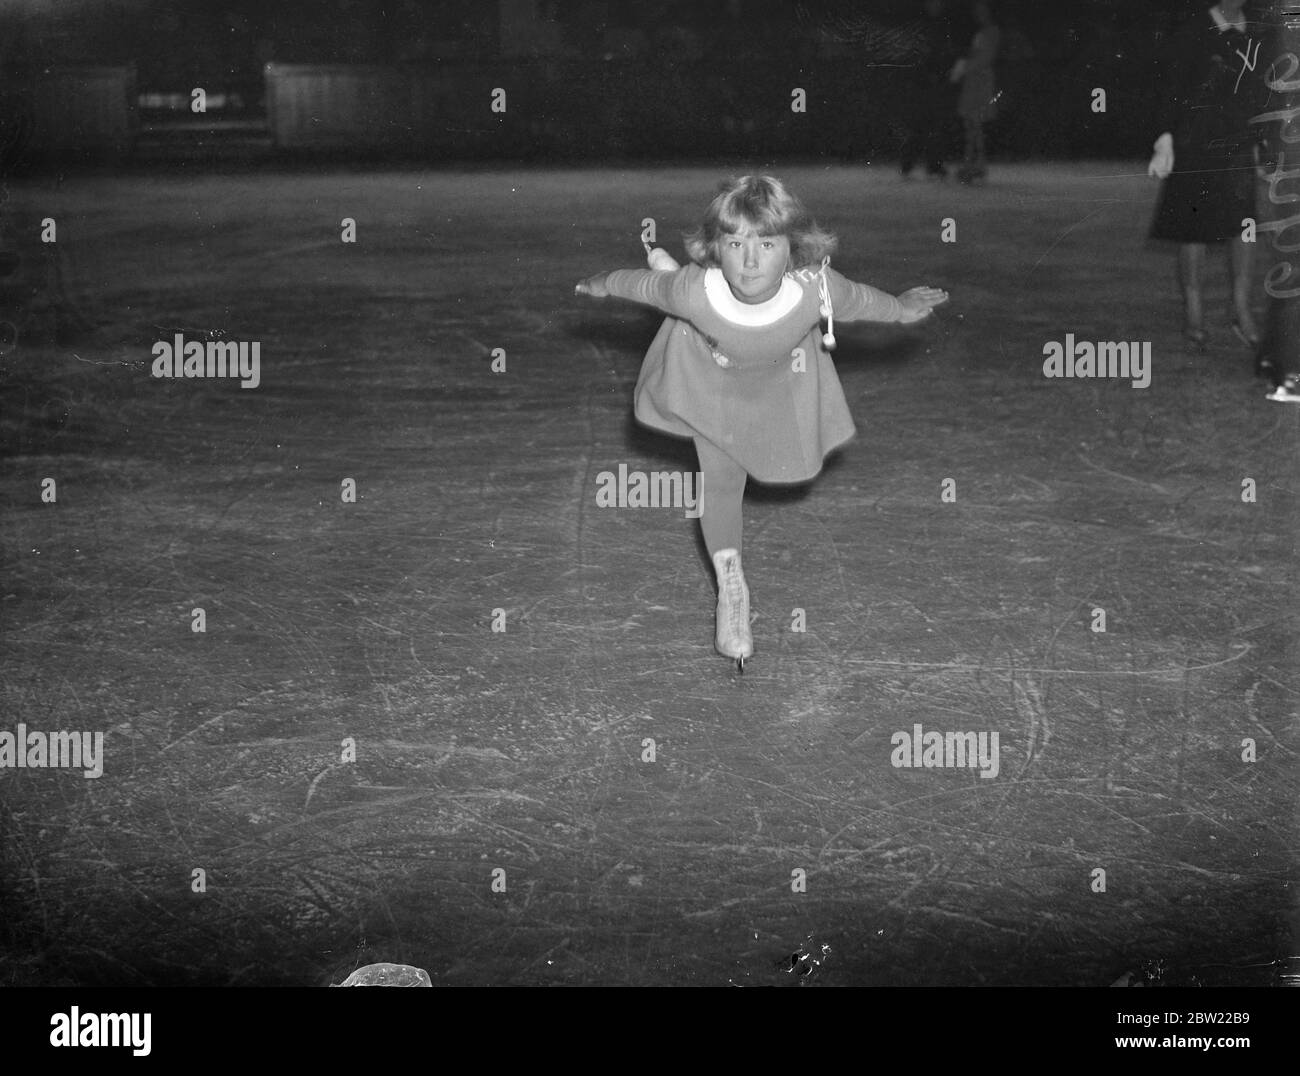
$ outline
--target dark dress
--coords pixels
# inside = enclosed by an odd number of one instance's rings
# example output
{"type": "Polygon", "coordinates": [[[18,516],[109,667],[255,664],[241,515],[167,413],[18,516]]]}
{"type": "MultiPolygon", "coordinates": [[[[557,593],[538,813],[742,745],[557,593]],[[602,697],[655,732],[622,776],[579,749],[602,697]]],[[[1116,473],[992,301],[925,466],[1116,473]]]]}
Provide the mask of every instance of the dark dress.
{"type": "Polygon", "coordinates": [[[901,170],[908,174],[918,159],[922,160],[931,175],[943,173],[944,159],[950,149],[955,92],[949,81],[949,72],[956,58],[949,22],[944,16],[925,16],[907,28],[913,43],[914,66],[904,94],[896,107],[905,119],[906,128],[901,153],[901,170]]]}
{"type": "Polygon", "coordinates": [[[1186,243],[1218,243],[1241,236],[1244,217],[1255,217],[1253,145],[1259,134],[1248,121],[1262,109],[1267,92],[1262,74],[1268,65],[1258,27],[1248,24],[1245,34],[1232,28],[1219,29],[1208,8],[1177,31],[1164,68],[1164,81],[1170,91],[1163,100],[1157,131],[1173,133],[1174,169],[1163,183],[1150,234],[1151,238],[1186,243]]]}

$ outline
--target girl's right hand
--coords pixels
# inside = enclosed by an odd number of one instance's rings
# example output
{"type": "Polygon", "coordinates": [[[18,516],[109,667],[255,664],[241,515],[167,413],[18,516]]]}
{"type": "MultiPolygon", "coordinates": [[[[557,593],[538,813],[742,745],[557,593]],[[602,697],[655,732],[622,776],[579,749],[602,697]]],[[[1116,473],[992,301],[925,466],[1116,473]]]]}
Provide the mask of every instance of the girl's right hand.
{"type": "Polygon", "coordinates": [[[605,282],[606,274],[602,273],[588,278],[578,283],[575,288],[575,294],[599,298],[609,297],[605,282]]]}

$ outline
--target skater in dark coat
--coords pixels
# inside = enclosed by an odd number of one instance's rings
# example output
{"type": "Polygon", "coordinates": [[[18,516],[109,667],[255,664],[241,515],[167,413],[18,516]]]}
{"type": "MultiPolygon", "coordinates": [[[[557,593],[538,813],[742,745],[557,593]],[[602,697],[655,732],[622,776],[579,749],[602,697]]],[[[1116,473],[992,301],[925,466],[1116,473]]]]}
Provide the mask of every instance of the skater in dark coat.
{"type": "Polygon", "coordinates": [[[1207,245],[1227,243],[1232,281],[1231,325],[1240,342],[1254,348],[1260,341],[1250,302],[1254,243],[1243,241],[1244,218],[1255,218],[1256,131],[1249,119],[1261,110],[1267,93],[1259,61],[1261,38],[1246,16],[1247,0],[1225,0],[1199,13],[1181,27],[1167,56],[1164,79],[1168,86],[1149,173],[1164,180],[1149,236],[1179,243],[1179,278],[1184,304],[1184,337],[1196,348],[1207,342],[1202,300],[1202,279],[1207,245]]]}
{"type": "Polygon", "coordinates": [[[955,59],[951,28],[941,0],[925,0],[923,17],[910,28],[916,39],[916,56],[912,79],[899,109],[907,116],[907,127],[901,152],[901,173],[907,179],[918,160],[924,164],[928,175],[934,178],[946,178],[945,158],[949,148],[949,137],[953,122],[954,95],[948,76],[955,59]]]}
{"type": "Polygon", "coordinates": [[[964,128],[964,160],[957,176],[964,184],[987,177],[987,157],[984,126],[996,118],[998,95],[995,68],[1001,41],[1001,32],[994,19],[992,4],[986,0],[976,0],[971,9],[978,27],[967,54],[956,62],[950,75],[951,82],[960,83],[957,110],[964,128]]]}
{"type": "Polygon", "coordinates": [[[746,176],[725,185],[708,209],[702,226],[686,239],[693,263],[682,268],[661,248],[650,251],[651,270],[615,270],[579,282],[577,293],[598,298],[613,296],[653,306],[669,315],[645,356],[635,393],[635,415],[646,426],[695,441],[702,477],[702,529],[718,580],[716,649],[741,663],[754,652],[749,622],[749,594],[740,561],[742,497],[748,478],[774,483],[807,482],[821,470],[825,454],[854,436],[854,424],[827,349],[834,346],[833,318],[908,323],[919,321],[947,299],[947,293],[932,287],[913,288],[896,297],[868,285],[852,282],[828,267],[836,238],[818,228],[801,203],[771,176],[746,176]],[[829,323],[825,335],[818,329],[822,317],[829,323]]]}
{"type": "Polygon", "coordinates": [[[1260,186],[1258,196],[1260,215],[1259,229],[1268,260],[1263,285],[1268,298],[1263,339],[1255,358],[1256,373],[1272,382],[1271,400],[1300,403],[1300,267],[1297,263],[1295,229],[1300,221],[1294,183],[1300,171],[1300,143],[1295,139],[1294,122],[1300,111],[1300,80],[1288,75],[1291,58],[1300,54],[1300,21],[1289,17],[1283,0],[1273,0],[1265,32],[1264,59],[1259,62],[1270,94],[1263,111],[1253,118],[1253,124],[1260,133],[1261,151],[1260,186]]]}

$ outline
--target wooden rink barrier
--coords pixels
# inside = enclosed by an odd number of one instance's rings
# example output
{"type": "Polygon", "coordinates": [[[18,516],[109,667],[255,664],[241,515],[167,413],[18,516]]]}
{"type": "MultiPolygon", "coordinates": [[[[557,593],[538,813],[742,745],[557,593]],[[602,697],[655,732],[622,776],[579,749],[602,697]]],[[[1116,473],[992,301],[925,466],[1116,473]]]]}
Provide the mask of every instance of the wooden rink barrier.
{"type": "Polygon", "coordinates": [[[371,150],[405,152],[455,147],[465,151],[492,144],[488,140],[511,122],[507,114],[493,115],[488,108],[492,92],[502,79],[501,71],[463,65],[413,68],[372,65],[322,65],[267,63],[265,70],[267,128],[277,150],[371,150]]]}
{"type": "Polygon", "coordinates": [[[830,146],[869,161],[868,146],[889,142],[888,97],[881,92],[893,78],[889,73],[833,69],[820,74],[810,116],[791,113],[789,79],[783,71],[749,77],[754,97],[777,104],[755,115],[728,89],[736,83],[725,71],[690,71],[665,79],[657,63],[643,59],[611,63],[548,59],[474,62],[420,66],[267,63],[264,69],[267,127],[275,150],[310,152],[373,152],[403,156],[435,154],[440,158],[533,158],[537,156],[661,155],[664,145],[679,153],[739,152],[758,137],[775,153],[812,153],[830,146]],[[855,100],[854,109],[825,107],[825,102],[855,100]],[[503,94],[500,111],[493,107],[498,90],[503,94]]]}
{"type": "Polygon", "coordinates": [[[435,72],[408,72],[393,68],[357,65],[310,65],[267,63],[265,70],[267,122],[274,146],[278,149],[377,147],[396,145],[404,138],[427,137],[436,107],[441,80],[435,72]]]}
{"type": "Polygon", "coordinates": [[[112,67],[54,67],[36,77],[23,97],[26,111],[25,154],[36,160],[116,159],[129,155],[138,131],[138,122],[135,109],[136,71],[134,66],[112,67]]]}

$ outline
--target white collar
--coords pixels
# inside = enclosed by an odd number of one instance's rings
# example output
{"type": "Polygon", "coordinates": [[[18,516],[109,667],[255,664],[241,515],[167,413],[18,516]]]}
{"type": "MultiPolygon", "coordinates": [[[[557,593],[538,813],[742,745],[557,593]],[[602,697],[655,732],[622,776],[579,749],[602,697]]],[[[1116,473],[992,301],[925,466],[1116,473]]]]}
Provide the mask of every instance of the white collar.
{"type": "Polygon", "coordinates": [[[1218,4],[1210,9],[1210,13],[1217,27],[1221,32],[1230,28],[1244,33],[1248,25],[1243,13],[1240,17],[1240,21],[1236,23],[1229,23],[1223,14],[1218,4]]]}
{"type": "Polygon", "coordinates": [[[743,303],[734,296],[719,267],[705,269],[704,284],[706,297],[713,311],[732,323],[749,327],[762,326],[774,323],[792,312],[799,304],[803,296],[803,290],[787,273],[783,278],[777,294],[767,301],[757,304],[743,303]]]}

